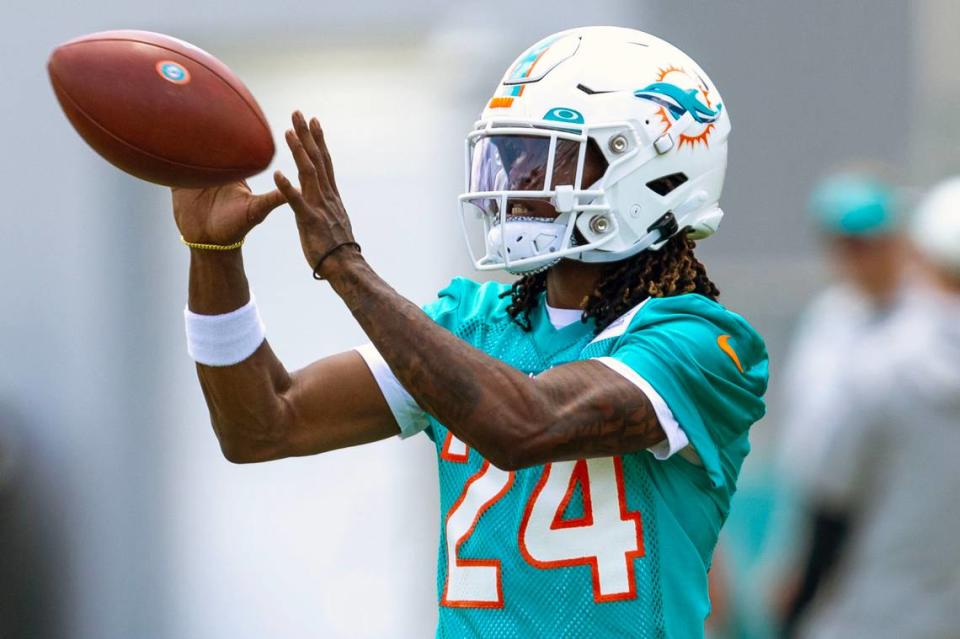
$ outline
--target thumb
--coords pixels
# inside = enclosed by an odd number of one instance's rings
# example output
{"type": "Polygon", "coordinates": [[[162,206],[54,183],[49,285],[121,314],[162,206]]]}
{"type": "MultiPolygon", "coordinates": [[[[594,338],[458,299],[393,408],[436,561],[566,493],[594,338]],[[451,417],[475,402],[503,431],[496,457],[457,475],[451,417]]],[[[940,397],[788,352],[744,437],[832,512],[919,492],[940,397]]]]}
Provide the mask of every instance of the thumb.
{"type": "Polygon", "coordinates": [[[277,188],[269,192],[255,196],[250,208],[251,216],[251,222],[255,224],[261,223],[267,216],[271,212],[286,202],[286,198],[277,188]]]}
{"type": "Polygon", "coordinates": [[[279,170],[274,173],[274,181],[278,188],[284,201],[289,203],[295,214],[299,215],[308,208],[301,192],[295,187],[291,183],[287,177],[279,170]]]}

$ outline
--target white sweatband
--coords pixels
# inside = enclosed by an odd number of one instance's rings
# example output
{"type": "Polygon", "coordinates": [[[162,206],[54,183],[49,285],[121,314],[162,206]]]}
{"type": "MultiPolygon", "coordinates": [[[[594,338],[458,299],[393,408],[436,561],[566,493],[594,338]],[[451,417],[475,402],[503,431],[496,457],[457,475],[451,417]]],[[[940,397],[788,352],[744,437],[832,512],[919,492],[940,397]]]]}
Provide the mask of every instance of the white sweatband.
{"type": "Polygon", "coordinates": [[[186,308],[184,312],[188,354],[196,362],[209,366],[229,366],[240,362],[251,356],[259,347],[265,339],[265,326],[260,316],[252,294],[250,301],[242,307],[228,313],[215,315],[203,315],[195,313],[186,308]]]}

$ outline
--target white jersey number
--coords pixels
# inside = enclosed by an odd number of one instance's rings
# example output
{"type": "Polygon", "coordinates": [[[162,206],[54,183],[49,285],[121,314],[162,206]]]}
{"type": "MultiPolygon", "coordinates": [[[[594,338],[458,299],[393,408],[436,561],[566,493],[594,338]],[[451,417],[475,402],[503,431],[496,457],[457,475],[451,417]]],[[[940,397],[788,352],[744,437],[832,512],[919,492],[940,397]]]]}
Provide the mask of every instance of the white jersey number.
{"type": "Polygon", "coordinates": [[[585,565],[591,567],[594,598],[597,603],[635,598],[634,560],[644,554],[640,513],[627,510],[621,458],[614,457],[547,464],[526,508],[519,532],[519,548],[526,561],[535,567],[546,569],[585,565]],[[581,489],[583,509],[581,516],[574,519],[563,519],[578,484],[581,489]]]}
{"type": "MultiPolygon", "coordinates": [[[[524,559],[535,568],[548,569],[585,565],[591,568],[594,598],[597,603],[635,598],[634,560],[644,554],[640,513],[627,510],[621,458],[614,457],[547,464],[526,507],[519,532],[519,548],[524,559]],[[575,518],[564,518],[578,485],[582,496],[582,515],[575,518]]],[[[440,603],[447,607],[503,608],[503,593],[500,561],[493,559],[464,559],[458,556],[460,548],[473,532],[481,516],[513,487],[515,474],[497,469],[485,461],[481,469],[467,481],[460,496],[448,512],[445,525],[446,535],[447,575],[440,603]]]]}
{"type": "Polygon", "coordinates": [[[442,605],[451,607],[503,608],[503,597],[500,560],[491,559],[463,559],[458,556],[460,547],[472,534],[480,516],[513,487],[514,473],[500,470],[484,460],[482,468],[466,482],[463,492],[447,514],[445,529],[446,533],[447,574],[441,600],[442,605]]]}

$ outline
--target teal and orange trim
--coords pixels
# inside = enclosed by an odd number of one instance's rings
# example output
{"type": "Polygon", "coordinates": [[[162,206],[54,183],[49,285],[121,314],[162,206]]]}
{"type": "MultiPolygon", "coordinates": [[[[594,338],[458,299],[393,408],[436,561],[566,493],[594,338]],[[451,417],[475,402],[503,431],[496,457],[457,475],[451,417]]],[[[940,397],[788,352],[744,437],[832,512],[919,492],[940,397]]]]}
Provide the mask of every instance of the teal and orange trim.
{"type": "MultiPolygon", "coordinates": [[[[509,75],[509,80],[517,81],[529,78],[537,64],[553,44],[557,41],[558,37],[550,37],[538,43],[520,57],[509,75]]],[[[514,98],[522,96],[526,85],[522,84],[504,86],[502,94],[491,99],[488,108],[509,108],[513,103],[514,98]]]]}

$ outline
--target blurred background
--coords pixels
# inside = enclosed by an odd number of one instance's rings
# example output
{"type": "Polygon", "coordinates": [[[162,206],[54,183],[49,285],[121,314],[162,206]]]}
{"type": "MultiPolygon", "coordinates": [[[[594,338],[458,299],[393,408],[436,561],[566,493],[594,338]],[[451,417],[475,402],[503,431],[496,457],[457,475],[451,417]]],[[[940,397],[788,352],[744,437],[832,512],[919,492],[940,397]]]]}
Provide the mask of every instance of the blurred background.
{"type": "MultiPolygon", "coordinates": [[[[368,260],[402,293],[423,304],[454,275],[471,273],[459,233],[455,198],[462,188],[462,140],[508,64],[522,49],[550,32],[585,24],[615,24],[649,31],[679,46],[706,69],[724,96],[733,124],[721,231],[698,250],[721,289],[723,304],[745,315],[768,340],[772,379],[769,415],[753,429],[753,444],[719,557],[727,583],[720,584],[728,636],[776,636],[776,574],[804,542],[797,535],[771,546],[779,494],[776,457],[788,403],[779,378],[803,308],[831,276],[818,232],[805,209],[813,184],[835,168],[864,159],[881,166],[900,183],[921,189],[960,169],[960,77],[954,65],[960,58],[960,5],[949,0],[810,0],[800,3],[676,0],[509,1],[365,0],[344,3],[90,0],[81,3],[5,2],[0,23],[0,149],[0,176],[5,209],[0,217],[0,283],[5,298],[0,315],[0,637],[101,639],[305,637],[429,637],[434,632],[438,508],[433,448],[425,439],[390,441],[318,457],[238,467],[222,459],[184,343],[182,324],[188,254],[178,241],[166,190],[127,177],[100,160],[75,134],[56,104],[44,68],[55,45],[80,34],[114,28],[148,29],[179,36],[213,53],[237,71],[260,101],[279,139],[295,107],[324,122],[344,198],[368,260]]],[[[284,207],[254,233],[244,248],[248,273],[274,349],[291,369],[366,340],[328,287],[313,282],[301,254],[291,213],[284,207]]],[[[274,165],[290,173],[293,164],[281,149],[274,165]]],[[[268,189],[269,175],[251,180],[254,190],[268,189]]]]}

